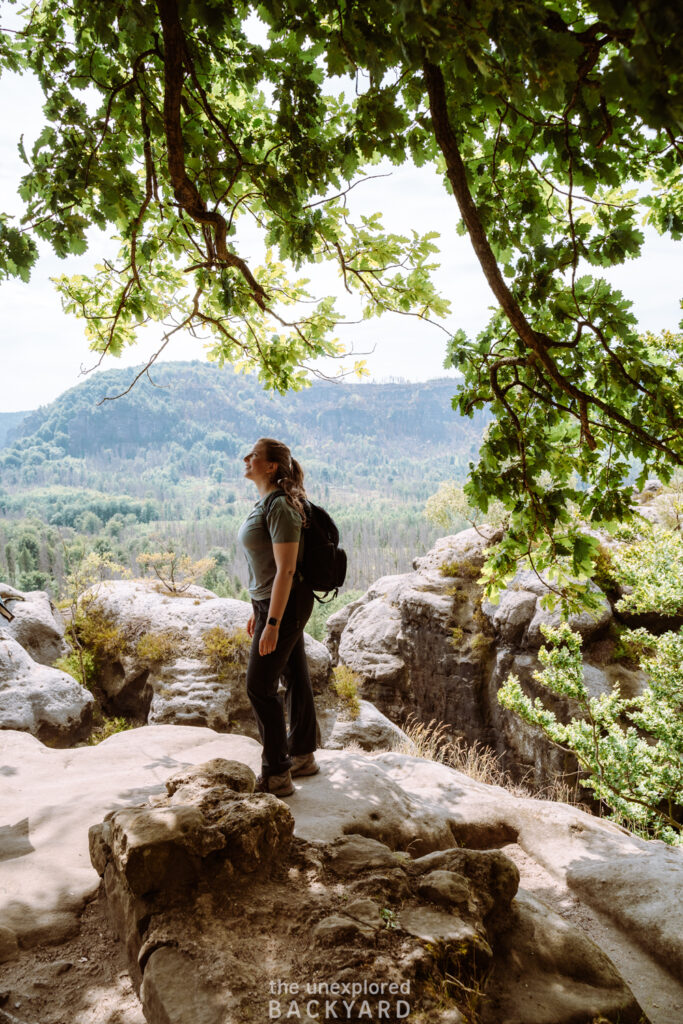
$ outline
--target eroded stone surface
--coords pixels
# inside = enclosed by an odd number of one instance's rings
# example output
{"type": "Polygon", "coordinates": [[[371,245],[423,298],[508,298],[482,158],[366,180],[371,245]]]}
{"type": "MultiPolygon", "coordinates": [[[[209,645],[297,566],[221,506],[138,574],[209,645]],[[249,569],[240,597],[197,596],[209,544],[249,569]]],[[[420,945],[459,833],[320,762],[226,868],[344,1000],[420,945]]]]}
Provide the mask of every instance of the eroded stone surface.
{"type": "MultiPolygon", "coordinates": [[[[243,682],[250,645],[245,629],[252,610],[250,603],[217,596],[204,588],[194,585],[178,595],[171,594],[154,581],[106,581],[84,594],[80,601],[91,602],[126,636],[125,653],[105,667],[102,680],[109,711],[151,724],[173,724],[209,727],[218,731],[236,731],[257,737],[257,730],[243,682]],[[218,627],[234,640],[232,656],[218,671],[209,662],[205,648],[205,638],[218,627]],[[151,661],[140,654],[137,644],[142,637],[149,633],[163,636],[172,647],[160,661],[151,661]]],[[[305,634],[306,649],[314,690],[319,693],[326,687],[331,671],[330,657],[324,645],[305,634]]]]}
{"type": "Polygon", "coordinates": [[[26,731],[47,744],[65,747],[81,741],[89,734],[92,720],[93,696],[67,673],[36,662],[14,638],[0,635],[0,730],[15,730],[26,731]]]}
{"type": "MultiPolygon", "coordinates": [[[[275,914],[285,919],[302,891],[316,895],[306,871],[321,872],[348,893],[348,899],[328,908],[321,906],[301,928],[309,942],[311,925],[332,913],[347,914],[353,900],[370,899],[395,912],[414,897],[419,905],[439,908],[419,887],[440,871],[467,879],[473,911],[489,927],[496,927],[495,908],[509,899],[518,875],[494,846],[513,841],[573,896],[611,916],[605,949],[619,948],[619,935],[626,935],[642,965],[633,978],[648,978],[648,964],[658,966],[658,989],[647,1011],[654,1023],[676,1024],[676,1018],[661,1012],[663,992],[670,1010],[683,995],[680,984],[683,919],[683,857],[680,851],[633,838],[615,826],[561,804],[518,798],[501,789],[480,784],[442,765],[394,753],[370,754],[346,751],[318,751],[321,774],[295,782],[297,792],[286,802],[295,819],[295,835],[310,844],[306,865],[284,883],[274,904],[272,892],[257,906],[247,896],[243,907],[223,906],[225,927],[241,928],[244,914],[262,929],[254,939],[257,956],[275,914]],[[356,850],[346,873],[336,873],[322,848],[356,850]],[[489,906],[477,892],[493,892],[489,906]],[[463,844],[484,846],[482,851],[461,848],[463,844]]],[[[118,734],[98,746],[51,751],[26,733],[8,732],[1,736],[0,843],[0,925],[15,931],[22,946],[56,940],[78,927],[78,916],[99,882],[88,858],[87,833],[89,825],[127,807],[194,806],[204,815],[227,805],[219,784],[230,780],[236,787],[233,807],[250,801],[247,772],[221,762],[238,760],[255,772],[259,768],[260,746],[244,736],[213,733],[209,730],[168,726],[144,728],[118,734]],[[164,783],[175,774],[170,795],[164,783]]],[[[140,948],[136,923],[127,938],[123,921],[143,922],[150,915],[149,897],[122,898],[117,913],[128,948],[140,948]]],[[[187,921],[188,941],[209,939],[213,927],[202,910],[195,924],[187,921]]],[[[258,885],[259,871],[243,874],[249,887],[258,885]]],[[[259,978],[239,982],[258,989],[259,978]]],[[[454,907],[461,916],[470,904],[454,907]]],[[[209,851],[206,862],[223,852],[209,851]]],[[[382,930],[394,932],[383,920],[382,930]]]]}

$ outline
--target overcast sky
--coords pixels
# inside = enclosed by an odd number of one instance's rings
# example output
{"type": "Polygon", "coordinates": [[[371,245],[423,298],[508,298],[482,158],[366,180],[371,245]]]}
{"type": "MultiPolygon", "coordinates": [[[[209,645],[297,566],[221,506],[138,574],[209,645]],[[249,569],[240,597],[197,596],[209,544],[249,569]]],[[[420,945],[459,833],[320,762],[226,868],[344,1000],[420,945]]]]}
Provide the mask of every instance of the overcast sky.
{"type": "MultiPolygon", "coordinates": [[[[46,247],[28,285],[16,281],[0,284],[0,411],[28,410],[49,402],[82,379],[81,369],[93,367],[97,357],[90,352],[79,321],[63,313],[50,276],[84,271],[100,259],[107,247],[106,239],[96,239],[86,256],[60,261],[46,247]]],[[[441,235],[437,285],[450,301],[452,312],[444,326],[450,331],[461,327],[471,336],[487,323],[492,298],[468,240],[455,234],[458,215],[455,200],[446,193],[434,169],[386,168],[390,176],[362,184],[348,198],[352,212],[358,215],[383,210],[385,227],[396,232],[438,230],[441,235]]],[[[386,316],[339,332],[340,338],[357,350],[375,349],[365,357],[373,379],[392,377],[422,380],[444,375],[445,333],[410,317],[386,316]]],[[[642,330],[676,329],[680,319],[681,259],[673,243],[649,231],[643,257],[611,272],[609,276],[632,299],[642,330]]],[[[1,210],[14,215],[21,210],[15,187],[25,168],[17,154],[17,142],[22,132],[28,152],[42,125],[40,90],[32,80],[6,74],[0,81],[0,176],[1,210]]],[[[163,331],[147,328],[139,345],[120,359],[108,358],[102,367],[131,366],[144,361],[154,352],[163,331]]],[[[165,359],[204,359],[202,341],[176,336],[165,350],[165,359]]],[[[316,293],[329,294],[342,287],[330,273],[318,280],[316,293]]],[[[261,254],[244,250],[237,239],[238,251],[255,265],[261,254]]]]}

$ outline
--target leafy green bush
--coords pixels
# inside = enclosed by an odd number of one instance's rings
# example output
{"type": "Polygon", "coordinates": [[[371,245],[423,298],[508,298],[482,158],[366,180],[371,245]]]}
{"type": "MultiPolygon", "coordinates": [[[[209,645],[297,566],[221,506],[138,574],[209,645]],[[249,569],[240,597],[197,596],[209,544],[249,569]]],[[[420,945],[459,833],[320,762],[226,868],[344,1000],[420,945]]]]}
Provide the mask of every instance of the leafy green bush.
{"type": "Polygon", "coordinates": [[[333,669],[333,681],[332,686],[340,700],[342,708],[352,720],[357,718],[360,712],[360,701],[358,690],[361,680],[357,674],[347,666],[340,664],[333,669]]]}
{"type": "Polygon", "coordinates": [[[133,724],[123,717],[115,717],[111,718],[103,717],[101,722],[95,727],[87,741],[87,745],[96,745],[113,735],[129,729],[134,728],[133,724]]]}
{"type": "Polygon", "coordinates": [[[97,602],[95,598],[81,600],[73,626],[80,642],[85,650],[91,653],[96,663],[106,660],[118,660],[126,653],[127,645],[127,640],[124,632],[104,610],[97,602]]]}
{"type": "Polygon", "coordinates": [[[203,650],[211,668],[220,678],[224,678],[230,671],[245,664],[251,644],[251,640],[244,629],[239,629],[232,633],[217,625],[203,633],[202,640],[203,650]]]}
{"type": "Polygon", "coordinates": [[[616,609],[636,613],[656,610],[663,615],[675,615],[683,613],[683,535],[657,526],[647,529],[638,539],[623,547],[614,563],[614,572],[618,582],[632,588],[632,592],[621,598],[616,609]]]}
{"type": "Polygon", "coordinates": [[[75,651],[54,661],[53,667],[69,674],[87,689],[92,690],[97,680],[97,671],[93,655],[90,651],[84,650],[81,657],[75,651]]]}
{"type": "Polygon", "coordinates": [[[555,629],[540,627],[553,647],[540,649],[539,657],[545,669],[534,677],[554,693],[577,702],[582,716],[563,725],[538,697],[533,702],[523,691],[517,677],[511,674],[497,695],[500,703],[534,726],[539,726],[554,743],[574,754],[589,776],[579,781],[608,806],[612,819],[675,845],[682,842],[683,761],[683,631],[653,637],[644,630],[627,631],[624,635],[641,657],[641,663],[650,680],[650,686],[641,696],[624,699],[616,692],[590,698],[584,683],[580,636],[565,623],[555,629]]]}
{"type": "Polygon", "coordinates": [[[137,656],[143,661],[153,664],[165,661],[174,657],[178,651],[178,638],[168,631],[161,632],[145,632],[137,642],[135,649],[137,656]]]}

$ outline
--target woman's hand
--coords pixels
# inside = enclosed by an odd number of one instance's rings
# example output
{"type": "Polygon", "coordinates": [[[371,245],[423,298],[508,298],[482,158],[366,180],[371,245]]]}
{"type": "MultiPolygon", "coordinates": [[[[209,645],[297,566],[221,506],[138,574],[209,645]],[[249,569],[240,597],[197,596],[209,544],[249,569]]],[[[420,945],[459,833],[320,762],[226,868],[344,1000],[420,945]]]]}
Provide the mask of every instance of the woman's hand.
{"type": "Polygon", "coordinates": [[[253,612],[250,616],[246,626],[246,630],[249,637],[253,639],[255,624],[255,616],[253,612]]]}
{"type": "Polygon", "coordinates": [[[273,652],[277,645],[279,634],[279,626],[274,626],[266,625],[263,630],[259,642],[259,654],[263,656],[267,655],[273,652]]]}

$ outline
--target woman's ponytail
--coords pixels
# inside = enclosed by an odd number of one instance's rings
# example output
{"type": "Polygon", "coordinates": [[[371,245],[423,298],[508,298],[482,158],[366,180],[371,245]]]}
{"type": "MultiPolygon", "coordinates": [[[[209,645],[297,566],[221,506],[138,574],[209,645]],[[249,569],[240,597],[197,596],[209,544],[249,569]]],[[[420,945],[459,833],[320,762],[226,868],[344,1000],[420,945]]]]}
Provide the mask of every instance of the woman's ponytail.
{"type": "Polygon", "coordinates": [[[301,517],[303,525],[306,525],[307,518],[305,502],[307,498],[304,486],[304,472],[299,462],[291,456],[291,452],[288,446],[283,443],[271,438],[259,438],[258,445],[264,449],[264,456],[267,461],[277,463],[277,468],[272,478],[274,483],[284,491],[287,502],[298,512],[301,517]]]}

